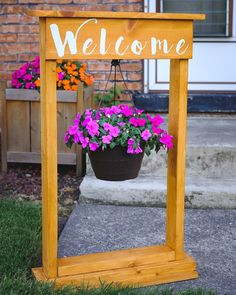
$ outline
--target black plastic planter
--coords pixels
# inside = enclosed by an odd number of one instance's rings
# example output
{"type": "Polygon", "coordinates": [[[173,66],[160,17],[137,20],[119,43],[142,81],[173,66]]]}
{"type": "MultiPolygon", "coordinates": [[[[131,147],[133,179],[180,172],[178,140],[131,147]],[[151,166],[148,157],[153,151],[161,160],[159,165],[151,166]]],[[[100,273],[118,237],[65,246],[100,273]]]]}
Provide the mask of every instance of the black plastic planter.
{"type": "Polygon", "coordinates": [[[92,167],[94,171],[95,175],[98,179],[110,181],[120,181],[137,178],[143,160],[144,152],[139,154],[127,154],[127,148],[117,146],[113,149],[109,148],[103,151],[100,149],[94,152],[90,151],[88,154],[91,162],[92,167]]]}

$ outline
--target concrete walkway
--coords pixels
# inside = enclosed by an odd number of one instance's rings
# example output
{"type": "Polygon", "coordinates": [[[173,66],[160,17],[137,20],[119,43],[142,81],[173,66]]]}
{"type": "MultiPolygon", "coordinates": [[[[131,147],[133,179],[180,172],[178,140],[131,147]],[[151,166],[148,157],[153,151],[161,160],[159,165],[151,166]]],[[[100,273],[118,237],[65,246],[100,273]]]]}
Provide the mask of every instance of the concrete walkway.
{"type": "MultiPolygon", "coordinates": [[[[135,247],[139,247],[156,244],[164,243],[165,239],[165,209],[161,208],[119,206],[80,204],[79,203],[70,217],[60,237],[58,253],[60,257],[71,256],[88,253],[100,252],[135,247]]],[[[198,264],[199,279],[195,280],[170,284],[167,286],[177,290],[192,287],[199,287],[209,288],[217,290],[219,295],[227,294],[232,295],[236,295],[236,210],[196,209],[186,209],[185,220],[185,245],[186,251],[194,257],[198,264]]]]}

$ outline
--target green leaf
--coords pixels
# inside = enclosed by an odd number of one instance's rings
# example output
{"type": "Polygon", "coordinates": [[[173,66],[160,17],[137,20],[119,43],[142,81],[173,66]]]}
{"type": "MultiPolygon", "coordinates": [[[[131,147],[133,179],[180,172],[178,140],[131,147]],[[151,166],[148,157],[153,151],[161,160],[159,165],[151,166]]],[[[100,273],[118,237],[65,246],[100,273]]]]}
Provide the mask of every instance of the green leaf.
{"type": "Polygon", "coordinates": [[[111,150],[112,149],[116,146],[116,143],[115,142],[111,142],[109,146],[110,146],[111,150]]]}

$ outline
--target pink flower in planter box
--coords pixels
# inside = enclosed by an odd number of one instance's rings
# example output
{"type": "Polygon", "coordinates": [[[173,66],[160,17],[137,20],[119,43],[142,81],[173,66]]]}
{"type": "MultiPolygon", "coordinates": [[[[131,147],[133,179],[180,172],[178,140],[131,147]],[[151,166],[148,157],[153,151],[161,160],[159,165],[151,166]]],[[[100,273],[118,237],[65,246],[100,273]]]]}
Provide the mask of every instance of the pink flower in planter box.
{"type": "Polygon", "coordinates": [[[27,74],[26,75],[25,74],[23,78],[25,79],[23,80],[31,81],[33,77],[31,74],[27,74]]]}
{"type": "Polygon", "coordinates": [[[64,76],[65,78],[66,73],[65,72],[61,72],[59,73],[58,74],[58,78],[59,80],[63,80],[64,76]]]}

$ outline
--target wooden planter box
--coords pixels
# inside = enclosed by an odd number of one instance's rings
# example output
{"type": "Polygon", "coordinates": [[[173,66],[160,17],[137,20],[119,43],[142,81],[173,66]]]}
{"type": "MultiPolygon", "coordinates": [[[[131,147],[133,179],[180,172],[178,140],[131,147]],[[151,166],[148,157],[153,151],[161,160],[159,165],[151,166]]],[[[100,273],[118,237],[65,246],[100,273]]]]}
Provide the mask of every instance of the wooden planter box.
{"type": "MultiPolygon", "coordinates": [[[[1,136],[2,156],[2,166],[1,168],[3,173],[7,173],[7,163],[11,162],[18,163],[41,163],[41,152],[40,109],[40,95],[36,90],[18,89],[5,89],[6,82],[0,82],[0,121],[2,132],[1,136]]],[[[85,168],[85,159],[83,159],[81,148],[73,146],[71,149],[67,148],[64,142],[64,136],[68,126],[72,123],[75,116],[78,112],[82,112],[85,108],[93,106],[93,86],[85,87],[80,83],[78,91],[57,91],[57,129],[58,134],[57,138],[58,152],[58,164],[72,165],[76,165],[77,175],[82,175],[85,168]]]]}

